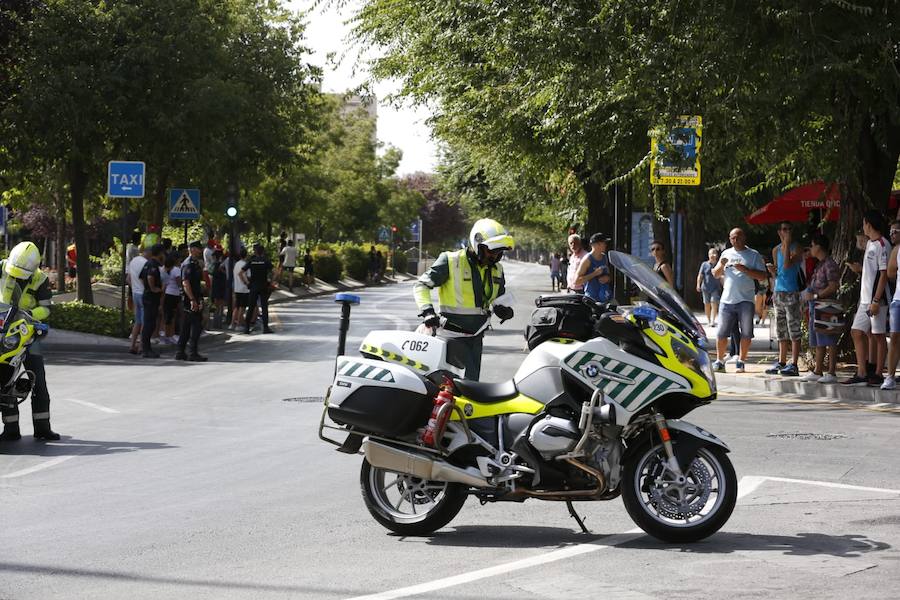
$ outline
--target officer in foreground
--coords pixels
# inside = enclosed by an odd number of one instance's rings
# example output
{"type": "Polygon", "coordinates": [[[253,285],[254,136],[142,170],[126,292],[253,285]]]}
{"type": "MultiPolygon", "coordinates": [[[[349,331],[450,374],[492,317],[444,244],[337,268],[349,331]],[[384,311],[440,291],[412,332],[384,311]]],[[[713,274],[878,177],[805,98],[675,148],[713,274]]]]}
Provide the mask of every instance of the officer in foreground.
{"type": "MultiPolygon", "coordinates": [[[[44,321],[50,316],[51,292],[47,276],[40,270],[41,256],[37,247],[31,242],[21,242],[12,249],[8,258],[0,262],[0,302],[11,304],[18,295],[20,310],[29,312],[35,320],[44,321]]],[[[60,440],[60,435],[52,431],[50,424],[50,399],[46,381],[45,367],[39,341],[35,341],[28,349],[24,362],[25,368],[35,374],[31,397],[34,438],[52,441],[60,440]]],[[[0,436],[0,441],[15,441],[21,439],[18,407],[5,407],[2,412],[3,432],[0,436]]]]}
{"type": "Polygon", "coordinates": [[[423,329],[448,340],[448,352],[457,357],[465,364],[466,379],[478,380],[480,375],[483,339],[492,311],[502,322],[513,317],[513,309],[496,301],[506,294],[504,273],[500,262],[505,251],[514,249],[514,240],[501,224],[491,219],[479,219],[470,232],[468,248],[450,252],[442,252],[431,267],[418,280],[414,286],[414,296],[423,318],[423,329]],[[432,303],[431,290],[438,288],[439,316],[432,303]]]}

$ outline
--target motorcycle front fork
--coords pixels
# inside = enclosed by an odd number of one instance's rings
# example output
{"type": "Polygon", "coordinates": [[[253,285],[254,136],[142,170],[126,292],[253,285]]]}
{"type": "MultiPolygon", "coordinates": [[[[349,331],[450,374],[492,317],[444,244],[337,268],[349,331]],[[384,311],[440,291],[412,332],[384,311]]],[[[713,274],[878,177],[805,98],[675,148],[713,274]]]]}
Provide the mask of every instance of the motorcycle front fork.
{"type": "Polygon", "coordinates": [[[657,412],[653,412],[651,417],[653,421],[663,445],[663,448],[666,455],[668,468],[675,474],[680,483],[684,479],[684,475],[675,456],[671,437],[665,417],[661,414],[657,412]]]}

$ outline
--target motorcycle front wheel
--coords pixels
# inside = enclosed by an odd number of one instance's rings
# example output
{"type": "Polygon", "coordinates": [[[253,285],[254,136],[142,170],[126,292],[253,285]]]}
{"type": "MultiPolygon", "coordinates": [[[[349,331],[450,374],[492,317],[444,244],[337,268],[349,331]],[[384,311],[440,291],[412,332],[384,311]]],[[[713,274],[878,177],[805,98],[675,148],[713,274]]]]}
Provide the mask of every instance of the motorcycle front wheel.
{"type": "Polygon", "coordinates": [[[668,468],[663,446],[659,443],[625,462],[622,483],[622,497],[626,508],[633,521],[647,533],[663,541],[678,543],[694,542],[706,538],[720,529],[732,514],[737,498],[737,480],[733,466],[724,451],[714,446],[700,448],[684,474],[683,482],[668,468]]]}
{"type": "Polygon", "coordinates": [[[427,535],[447,525],[461,510],[467,498],[468,488],[464,484],[425,480],[411,475],[395,472],[372,466],[364,459],[361,467],[360,480],[364,500],[367,508],[374,519],[387,529],[402,535],[427,535]]]}

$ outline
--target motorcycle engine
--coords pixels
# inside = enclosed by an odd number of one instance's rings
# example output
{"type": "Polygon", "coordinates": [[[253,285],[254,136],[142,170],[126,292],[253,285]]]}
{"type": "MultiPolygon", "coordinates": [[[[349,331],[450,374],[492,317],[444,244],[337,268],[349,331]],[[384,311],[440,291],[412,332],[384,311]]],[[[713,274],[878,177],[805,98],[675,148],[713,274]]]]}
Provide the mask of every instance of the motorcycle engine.
{"type": "Polygon", "coordinates": [[[567,418],[548,416],[532,426],[528,440],[532,447],[546,460],[550,460],[569,451],[574,447],[581,435],[576,423],[567,418]]]}

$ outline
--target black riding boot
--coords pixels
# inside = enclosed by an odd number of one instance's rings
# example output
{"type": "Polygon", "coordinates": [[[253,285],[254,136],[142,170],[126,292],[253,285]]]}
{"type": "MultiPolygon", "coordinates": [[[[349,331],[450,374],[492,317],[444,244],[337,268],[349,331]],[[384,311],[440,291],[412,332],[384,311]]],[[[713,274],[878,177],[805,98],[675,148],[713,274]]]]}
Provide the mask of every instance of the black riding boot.
{"type": "Polygon", "coordinates": [[[49,419],[33,420],[34,432],[34,437],[37,439],[51,441],[55,441],[60,439],[60,435],[51,429],[49,419]]]}
{"type": "Polygon", "coordinates": [[[16,421],[16,423],[7,423],[4,425],[2,434],[0,434],[0,441],[17,441],[21,439],[19,425],[16,421]]]}

